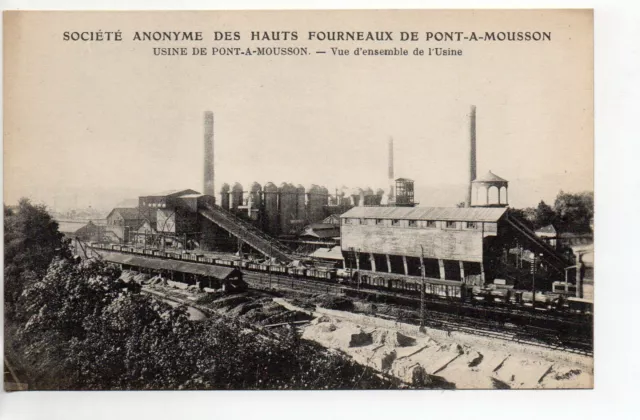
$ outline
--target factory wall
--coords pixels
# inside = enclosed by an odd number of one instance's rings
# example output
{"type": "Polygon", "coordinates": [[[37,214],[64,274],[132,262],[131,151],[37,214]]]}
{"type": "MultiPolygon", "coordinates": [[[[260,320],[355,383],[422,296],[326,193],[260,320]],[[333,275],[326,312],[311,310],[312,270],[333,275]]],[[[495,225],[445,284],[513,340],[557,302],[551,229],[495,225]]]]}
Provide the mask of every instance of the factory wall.
{"type": "Polygon", "coordinates": [[[481,229],[456,229],[420,228],[396,226],[348,224],[342,224],[341,229],[341,243],[343,251],[353,249],[359,252],[406,256],[420,257],[423,251],[426,258],[483,262],[483,233],[481,229]]]}

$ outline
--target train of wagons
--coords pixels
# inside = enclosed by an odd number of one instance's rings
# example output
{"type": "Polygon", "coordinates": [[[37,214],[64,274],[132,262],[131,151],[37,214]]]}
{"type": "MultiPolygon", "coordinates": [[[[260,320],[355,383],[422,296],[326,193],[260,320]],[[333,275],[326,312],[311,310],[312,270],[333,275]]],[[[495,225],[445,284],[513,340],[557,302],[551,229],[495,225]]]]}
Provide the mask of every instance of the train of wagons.
{"type": "MultiPolygon", "coordinates": [[[[143,249],[125,245],[113,244],[90,243],[91,247],[101,249],[158,258],[177,260],[207,264],[240,268],[251,271],[327,281],[350,287],[401,293],[407,295],[419,296],[422,281],[420,277],[408,278],[404,277],[392,278],[377,276],[373,273],[362,274],[352,271],[327,267],[287,266],[264,262],[224,258],[184,251],[169,251],[147,248],[143,249]]],[[[489,304],[493,306],[504,306],[533,307],[533,292],[521,291],[503,288],[483,287],[475,286],[456,281],[428,278],[424,278],[425,294],[430,298],[489,304]]],[[[539,310],[550,311],[566,311],[587,314],[593,314],[593,302],[574,297],[566,297],[561,294],[536,292],[535,297],[535,307],[539,310]]]]}

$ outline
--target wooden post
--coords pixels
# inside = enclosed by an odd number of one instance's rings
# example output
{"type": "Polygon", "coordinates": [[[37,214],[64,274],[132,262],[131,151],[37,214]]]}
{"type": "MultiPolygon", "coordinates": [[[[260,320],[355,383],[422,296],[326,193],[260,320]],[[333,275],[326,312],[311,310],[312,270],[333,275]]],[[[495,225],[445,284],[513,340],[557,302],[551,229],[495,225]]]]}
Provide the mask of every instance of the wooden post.
{"type": "Polygon", "coordinates": [[[445,279],[445,273],[444,262],[442,259],[438,259],[439,269],[440,275],[440,279],[445,279]]]}
{"type": "Polygon", "coordinates": [[[426,271],[424,263],[424,250],[421,244],[421,256],[420,260],[421,268],[421,272],[420,295],[420,331],[424,333],[424,326],[425,304],[425,281],[426,271]]]}
{"type": "Polygon", "coordinates": [[[410,274],[408,272],[408,268],[406,256],[403,255],[402,257],[403,261],[404,273],[406,275],[410,274]]]}

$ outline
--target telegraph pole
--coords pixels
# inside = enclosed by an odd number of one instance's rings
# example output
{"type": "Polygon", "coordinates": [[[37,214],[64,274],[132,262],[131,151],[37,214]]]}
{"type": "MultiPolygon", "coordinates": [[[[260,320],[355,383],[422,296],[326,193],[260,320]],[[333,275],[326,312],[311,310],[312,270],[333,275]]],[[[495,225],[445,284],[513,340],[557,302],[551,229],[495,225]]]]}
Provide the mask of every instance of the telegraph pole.
{"type": "Polygon", "coordinates": [[[421,257],[420,261],[421,267],[421,273],[420,296],[420,331],[423,332],[425,331],[424,327],[425,309],[425,280],[426,272],[424,264],[424,250],[421,244],[421,257]]]}
{"type": "Polygon", "coordinates": [[[532,303],[534,310],[535,308],[535,304],[536,300],[535,293],[535,281],[536,261],[536,255],[534,251],[533,255],[531,272],[532,274],[532,303]]]}
{"type": "MultiPolygon", "coordinates": [[[[269,285],[269,289],[271,289],[272,280],[271,275],[271,265],[269,265],[268,270],[269,285]]],[[[269,260],[273,259],[272,258],[273,252],[273,243],[270,239],[269,241],[270,251],[269,260]]]]}

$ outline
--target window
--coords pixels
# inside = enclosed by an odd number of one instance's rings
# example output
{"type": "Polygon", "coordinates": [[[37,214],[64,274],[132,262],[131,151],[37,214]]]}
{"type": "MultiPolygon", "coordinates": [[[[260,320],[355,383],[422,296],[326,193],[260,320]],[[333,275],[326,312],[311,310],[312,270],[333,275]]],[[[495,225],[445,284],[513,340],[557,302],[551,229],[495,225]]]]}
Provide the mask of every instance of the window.
{"type": "Polygon", "coordinates": [[[447,221],[446,224],[446,228],[456,228],[456,222],[454,221],[447,221]]]}
{"type": "Polygon", "coordinates": [[[384,223],[384,219],[376,219],[376,225],[383,225],[384,223]]]}
{"type": "Polygon", "coordinates": [[[408,225],[410,227],[417,227],[418,225],[416,220],[409,220],[408,225]]]}
{"type": "Polygon", "coordinates": [[[477,226],[476,222],[466,222],[466,227],[469,229],[476,229],[477,227],[477,226]]]}
{"type": "Polygon", "coordinates": [[[360,220],[359,218],[359,224],[361,225],[365,225],[365,219],[361,218],[360,220]]]}
{"type": "Polygon", "coordinates": [[[428,220],[430,221],[426,221],[426,227],[429,228],[435,228],[436,226],[436,222],[434,221],[428,220]]]}
{"type": "Polygon", "coordinates": [[[400,220],[396,219],[393,219],[392,222],[392,226],[400,226],[400,220]]]}

